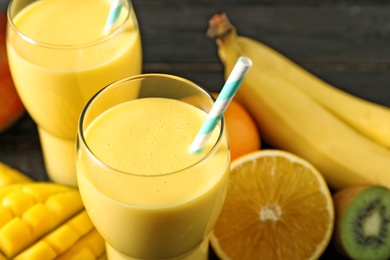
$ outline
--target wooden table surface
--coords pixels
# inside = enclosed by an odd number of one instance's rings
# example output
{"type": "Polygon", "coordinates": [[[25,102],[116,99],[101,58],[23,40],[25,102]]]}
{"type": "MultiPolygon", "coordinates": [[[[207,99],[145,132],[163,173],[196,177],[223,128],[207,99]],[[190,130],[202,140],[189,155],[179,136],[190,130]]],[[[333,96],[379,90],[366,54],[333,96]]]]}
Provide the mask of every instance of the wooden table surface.
{"type": "MultiPolygon", "coordinates": [[[[143,46],[143,73],[156,72],[173,74],[187,78],[202,85],[209,90],[218,91],[223,84],[223,68],[217,55],[215,43],[205,36],[209,18],[215,13],[226,12],[240,34],[254,38],[272,47],[328,82],[339,88],[358,96],[390,107],[390,1],[328,0],[213,0],[132,0],[140,24],[143,46]]],[[[18,123],[4,133],[0,134],[0,160],[22,171],[36,180],[47,180],[42,157],[36,126],[27,112],[18,123]]],[[[5,12],[9,0],[0,0],[0,11],[5,12]]],[[[324,254],[324,259],[331,259],[335,253],[330,250],[324,254]]],[[[211,259],[217,259],[212,254],[211,259]]]]}

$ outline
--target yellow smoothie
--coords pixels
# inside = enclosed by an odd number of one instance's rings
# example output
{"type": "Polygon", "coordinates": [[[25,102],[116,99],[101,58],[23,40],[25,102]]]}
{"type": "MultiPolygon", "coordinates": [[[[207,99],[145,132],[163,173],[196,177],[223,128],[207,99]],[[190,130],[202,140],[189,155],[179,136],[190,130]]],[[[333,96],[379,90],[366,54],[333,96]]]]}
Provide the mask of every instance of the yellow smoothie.
{"type": "Polygon", "coordinates": [[[222,136],[220,142],[216,145],[220,129],[215,130],[203,152],[199,154],[190,153],[189,148],[206,117],[204,112],[186,103],[176,100],[161,98],[143,98],[126,102],[114,107],[100,115],[90,124],[84,134],[86,144],[90,150],[105,166],[91,161],[91,154],[80,148],[78,155],[78,178],[80,191],[87,210],[96,226],[111,247],[135,259],[207,259],[207,236],[213,227],[222,207],[229,177],[230,158],[226,135],[222,136]],[[185,254],[201,245],[206,239],[206,244],[200,249],[184,258],[185,254]]]}
{"type": "Polygon", "coordinates": [[[141,43],[139,31],[133,8],[126,5],[122,9],[119,22],[122,26],[107,36],[102,32],[110,9],[110,0],[40,0],[29,5],[18,13],[13,20],[14,25],[25,37],[20,36],[16,31],[10,30],[7,40],[8,56],[12,75],[19,94],[28,111],[38,126],[47,171],[51,180],[72,185],[77,185],[75,163],[75,140],[77,133],[77,124],[80,113],[85,104],[98,90],[112,82],[122,78],[140,73],[142,60],[141,43]],[[36,42],[26,41],[26,36],[36,42]]]}

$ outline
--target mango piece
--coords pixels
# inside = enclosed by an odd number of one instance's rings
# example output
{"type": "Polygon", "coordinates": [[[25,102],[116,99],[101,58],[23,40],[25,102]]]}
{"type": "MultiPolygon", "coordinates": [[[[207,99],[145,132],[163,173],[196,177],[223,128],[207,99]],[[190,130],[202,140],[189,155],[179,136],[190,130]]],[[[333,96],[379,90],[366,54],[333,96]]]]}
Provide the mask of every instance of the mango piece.
{"type": "Polygon", "coordinates": [[[56,217],[57,218],[63,221],[66,220],[63,216],[70,216],[82,210],[84,207],[81,197],[78,191],[74,189],[70,191],[54,195],[47,199],[45,205],[56,217]]]}
{"type": "Polygon", "coordinates": [[[79,215],[68,222],[67,225],[68,225],[74,230],[75,230],[80,237],[85,235],[86,234],[91,230],[94,229],[94,226],[87,213],[86,210],[83,210],[79,215]]]}
{"type": "Polygon", "coordinates": [[[103,239],[94,227],[90,232],[81,238],[77,243],[64,253],[60,255],[57,259],[58,260],[78,259],[82,260],[87,259],[102,259],[100,260],[106,259],[105,252],[105,243],[103,239]]]}
{"type": "Polygon", "coordinates": [[[69,191],[75,191],[75,189],[64,185],[59,185],[55,183],[45,182],[33,182],[35,183],[31,183],[28,185],[21,185],[22,187],[23,192],[24,192],[33,196],[37,202],[44,202],[49,199],[53,195],[69,191]]]}
{"type": "Polygon", "coordinates": [[[78,242],[75,246],[76,247],[80,247],[89,248],[96,258],[103,256],[105,253],[105,242],[104,240],[95,228],[93,228],[90,232],[81,239],[78,242]]]}
{"type": "Polygon", "coordinates": [[[85,210],[84,210],[41,239],[40,241],[34,244],[22,253],[17,256],[18,259],[27,259],[27,257],[33,255],[37,257],[36,259],[46,259],[47,253],[46,251],[40,251],[44,245],[50,247],[52,252],[55,252],[56,257],[60,255],[64,259],[95,259],[105,253],[105,248],[103,239],[94,227],[85,210]],[[39,255],[41,252],[43,255],[39,255]]]}
{"type": "Polygon", "coordinates": [[[3,198],[14,191],[21,189],[24,184],[11,184],[11,185],[0,187],[0,202],[1,202],[3,198]]]}
{"type": "Polygon", "coordinates": [[[32,238],[37,238],[43,235],[48,231],[52,229],[57,223],[56,219],[47,207],[41,203],[37,203],[39,204],[36,204],[23,214],[22,219],[28,226],[32,233],[32,238]]]}
{"type": "Polygon", "coordinates": [[[56,259],[58,260],[70,260],[68,259],[77,260],[95,260],[97,259],[95,255],[87,248],[84,248],[79,247],[75,248],[72,248],[71,251],[67,251],[65,254],[61,255],[56,259]]]}
{"type": "Polygon", "coordinates": [[[0,186],[4,186],[12,184],[17,183],[31,182],[33,180],[31,178],[19,171],[1,162],[0,163],[0,186]]]}
{"type": "MultiPolygon", "coordinates": [[[[6,193],[0,187],[0,198],[1,204],[8,206],[8,213],[13,214],[13,219],[0,228],[0,250],[5,253],[8,257],[12,257],[17,254],[43,236],[82,210],[83,206],[81,198],[77,189],[53,183],[43,183],[33,183],[17,184],[5,187],[6,193]],[[16,216],[21,214],[20,218],[16,216]]],[[[3,211],[4,217],[0,216],[0,220],[7,217],[3,211]]]]}
{"type": "MultiPolygon", "coordinates": [[[[9,211],[9,210],[1,206],[0,207],[0,228],[2,227],[13,218],[13,216],[9,211]]],[[[1,257],[0,259],[1,260],[1,257]]]]}
{"type": "Polygon", "coordinates": [[[29,228],[26,223],[19,218],[14,218],[0,229],[0,246],[1,250],[6,256],[11,257],[18,253],[23,246],[27,244],[31,241],[31,233],[29,228]]]}
{"type": "Polygon", "coordinates": [[[87,215],[86,211],[83,211],[55,230],[43,239],[44,240],[53,247],[58,254],[62,253],[67,249],[71,247],[75,242],[91,230],[93,227],[92,223],[87,215]],[[79,224],[84,225],[84,227],[78,226],[79,224]]]}
{"type": "MultiPolygon", "coordinates": [[[[17,183],[1,186],[2,176],[0,172],[0,260],[11,259],[37,259],[41,260],[62,259],[84,260],[89,259],[106,260],[105,242],[93,225],[84,207],[79,191],[75,188],[55,183],[45,182],[33,182],[17,183]]],[[[20,179],[15,179],[18,175],[14,179],[11,175],[12,182],[25,180],[22,175],[20,179]]],[[[0,171],[2,166],[0,161],[0,171]]]]}
{"type": "Polygon", "coordinates": [[[11,192],[4,196],[1,202],[2,206],[10,211],[15,216],[21,216],[25,211],[31,207],[36,203],[34,199],[31,195],[25,193],[21,190],[15,190],[11,192]]]}
{"type": "Polygon", "coordinates": [[[62,225],[46,237],[45,236],[44,241],[48,243],[54,250],[57,254],[58,255],[64,252],[69,248],[79,239],[79,235],[68,225],[62,225]]]}
{"type": "Polygon", "coordinates": [[[29,249],[24,251],[20,254],[13,258],[16,260],[31,260],[29,259],[50,260],[55,259],[57,255],[53,248],[44,241],[38,241],[34,246],[34,250],[29,250],[29,249]]]}

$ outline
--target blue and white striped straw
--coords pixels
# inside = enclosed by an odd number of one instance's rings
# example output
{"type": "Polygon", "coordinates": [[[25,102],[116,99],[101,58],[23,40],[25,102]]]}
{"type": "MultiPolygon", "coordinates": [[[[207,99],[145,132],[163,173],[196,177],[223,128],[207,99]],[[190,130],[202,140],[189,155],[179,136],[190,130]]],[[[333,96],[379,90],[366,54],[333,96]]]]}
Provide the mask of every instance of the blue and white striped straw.
{"type": "Polygon", "coordinates": [[[106,34],[109,33],[116,24],[120,15],[121,10],[124,4],[124,1],[126,0],[113,0],[111,4],[110,10],[108,15],[104,29],[104,33],[106,34]]]}
{"type": "Polygon", "coordinates": [[[190,153],[198,153],[202,151],[213,131],[222,117],[227,108],[237,91],[249,69],[252,65],[252,61],[246,57],[239,57],[232,71],[223,87],[218,96],[206,119],[194,140],[190,147],[190,153]]]}

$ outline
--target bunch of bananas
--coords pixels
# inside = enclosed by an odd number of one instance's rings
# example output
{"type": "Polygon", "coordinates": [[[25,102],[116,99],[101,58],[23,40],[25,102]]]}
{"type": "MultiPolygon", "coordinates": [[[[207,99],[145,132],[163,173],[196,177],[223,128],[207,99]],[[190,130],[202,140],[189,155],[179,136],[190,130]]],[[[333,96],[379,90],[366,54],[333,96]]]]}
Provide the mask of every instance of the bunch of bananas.
{"type": "Polygon", "coordinates": [[[216,40],[219,56],[225,68],[225,76],[229,75],[239,56],[249,57],[253,61],[253,65],[246,76],[237,94],[237,99],[251,114],[257,123],[262,136],[273,147],[290,151],[308,160],[321,171],[330,186],[336,190],[348,186],[360,184],[375,184],[390,187],[390,108],[378,105],[348,94],[328,84],[310,73],[276,51],[256,40],[238,35],[236,29],[230,22],[225,14],[216,14],[210,20],[207,35],[216,40]]]}

